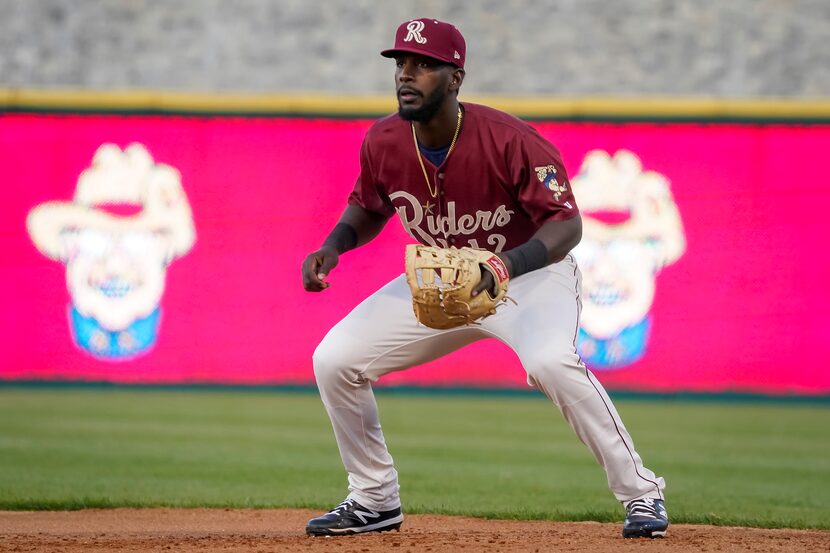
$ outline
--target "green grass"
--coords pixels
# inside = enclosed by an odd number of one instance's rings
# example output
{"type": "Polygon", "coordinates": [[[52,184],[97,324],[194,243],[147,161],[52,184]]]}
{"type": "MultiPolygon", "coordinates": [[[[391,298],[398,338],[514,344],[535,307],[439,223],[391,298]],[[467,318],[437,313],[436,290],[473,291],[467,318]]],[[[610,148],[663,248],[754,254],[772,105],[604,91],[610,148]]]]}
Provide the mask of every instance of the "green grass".
{"type": "MultiPolygon", "coordinates": [[[[345,496],[345,478],[329,423],[317,395],[267,392],[109,390],[0,388],[0,509],[67,509],[126,506],[239,507],[331,507],[345,496]]],[[[404,508],[410,513],[427,512],[506,518],[619,521],[623,511],[606,487],[604,473],[548,401],[540,397],[439,396],[379,394],[379,402],[387,440],[399,471],[404,508]]],[[[830,528],[830,410],[825,406],[669,401],[617,401],[617,405],[647,465],[667,480],[668,508],[674,522],[733,524],[767,527],[830,528]]]]}

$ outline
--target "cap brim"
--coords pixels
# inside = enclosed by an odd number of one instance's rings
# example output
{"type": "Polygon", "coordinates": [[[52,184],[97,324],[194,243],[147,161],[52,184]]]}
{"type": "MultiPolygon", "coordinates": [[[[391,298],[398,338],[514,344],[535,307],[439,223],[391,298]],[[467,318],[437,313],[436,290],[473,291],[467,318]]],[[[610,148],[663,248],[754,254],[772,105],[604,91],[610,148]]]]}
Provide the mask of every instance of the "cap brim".
{"type": "Polygon", "coordinates": [[[450,64],[458,67],[456,60],[449,59],[437,56],[419,49],[411,48],[395,48],[381,51],[380,55],[387,58],[394,58],[401,54],[415,54],[431,58],[441,62],[450,64]]]}

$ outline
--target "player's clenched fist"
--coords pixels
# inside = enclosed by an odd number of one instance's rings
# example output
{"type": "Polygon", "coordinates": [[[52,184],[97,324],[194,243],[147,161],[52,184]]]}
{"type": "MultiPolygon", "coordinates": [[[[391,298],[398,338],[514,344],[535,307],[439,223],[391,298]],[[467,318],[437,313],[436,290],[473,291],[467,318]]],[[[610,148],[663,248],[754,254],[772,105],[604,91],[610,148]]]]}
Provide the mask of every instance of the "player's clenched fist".
{"type": "Polygon", "coordinates": [[[318,250],[310,254],[304,261],[302,267],[303,285],[306,291],[319,292],[329,287],[330,283],[325,280],[330,271],[338,264],[339,259],[339,255],[336,249],[332,246],[324,245],[318,250]]]}

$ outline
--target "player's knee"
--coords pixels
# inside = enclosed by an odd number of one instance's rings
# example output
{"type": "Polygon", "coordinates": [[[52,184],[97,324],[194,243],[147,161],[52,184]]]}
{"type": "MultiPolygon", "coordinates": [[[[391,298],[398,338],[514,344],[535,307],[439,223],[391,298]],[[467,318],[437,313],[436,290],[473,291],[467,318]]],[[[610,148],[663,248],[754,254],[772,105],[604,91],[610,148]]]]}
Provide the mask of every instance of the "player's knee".
{"type": "Polygon", "coordinates": [[[558,341],[554,340],[546,347],[537,349],[521,356],[522,363],[528,375],[528,380],[533,382],[546,381],[556,381],[563,378],[569,378],[572,372],[581,368],[581,363],[571,341],[558,341]]]}
{"type": "Polygon", "coordinates": [[[335,354],[332,348],[328,347],[325,340],[317,347],[312,357],[313,367],[315,378],[318,384],[322,386],[333,378],[337,378],[337,374],[340,369],[335,354]]]}
{"type": "Polygon", "coordinates": [[[352,376],[354,371],[349,362],[348,355],[349,350],[348,343],[338,339],[336,333],[330,332],[321,342],[314,351],[312,358],[314,373],[319,388],[343,380],[353,380],[352,376]]]}

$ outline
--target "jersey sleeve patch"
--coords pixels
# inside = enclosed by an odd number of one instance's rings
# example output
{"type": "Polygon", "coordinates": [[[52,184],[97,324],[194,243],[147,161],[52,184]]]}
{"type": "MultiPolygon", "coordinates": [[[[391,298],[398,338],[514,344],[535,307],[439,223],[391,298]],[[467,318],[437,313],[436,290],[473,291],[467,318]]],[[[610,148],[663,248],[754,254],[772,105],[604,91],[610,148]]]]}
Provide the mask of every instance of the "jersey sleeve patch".
{"type": "Polygon", "coordinates": [[[557,178],[557,169],[553,164],[543,166],[535,167],[534,170],[540,182],[553,193],[554,200],[558,202],[562,194],[567,192],[567,182],[563,180],[561,184],[557,178]]]}

